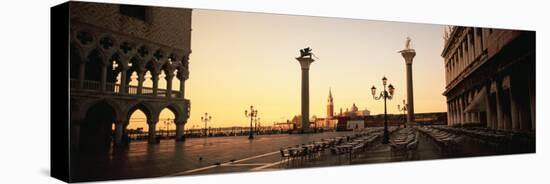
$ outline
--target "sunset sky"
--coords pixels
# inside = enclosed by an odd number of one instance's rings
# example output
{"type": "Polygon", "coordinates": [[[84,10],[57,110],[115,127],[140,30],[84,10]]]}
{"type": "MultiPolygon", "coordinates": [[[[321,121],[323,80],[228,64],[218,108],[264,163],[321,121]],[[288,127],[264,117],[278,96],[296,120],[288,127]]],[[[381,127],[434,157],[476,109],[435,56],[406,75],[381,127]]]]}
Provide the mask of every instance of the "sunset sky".
{"type": "MultiPolygon", "coordinates": [[[[249,122],[243,112],[251,105],[258,109],[262,124],[266,126],[271,125],[275,122],[285,121],[300,113],[300,98],[301,76],[299,63],[295,59],[299,54],[299,49],[310,46],[318,59],[310,66],[310,116],[325,117],[328,92],[332,87],[335,113],[342,109],[350,108],[354,102],[360,110],[367,108],[374,114],[383,113],[383,102],[373,100],[370,89],[374,85],[380,90],[382,86],[381,79],[384,75],[397,90],[393,100],[388,103],[388,113],[398,113],[397,107],[406,97],[405,63],[401,55],[396,51],[403,50],[406,36],[412,37],[412,46],[417,52],[413,65],[413,74],[415,102],[415,112],[437,112],[446,111],[445,97],[441,95],[444,90],[444,64],[440,54],[443,47],[443,25],[418,24],[333,18],[205,10],[193,10],[189,81],[186,82],[186,98],[191,99],[191,114],[185,128],[190,128],[194,125],[204,126],[200,119],[205,112],[211,114],[213,119],[209,126],[215,127],[236,126],[246,126],[249,122]]],[[[167,110],[161,113],[161,119],[174,116],[167,110]]],[[[147,126],[131,123],[130,128],[147,126]]],[[[173,89],[179,89],[178,82],[174,82],[173,89]]],[[[141,113],[136,113],[132,118],[141,118],[141,113]]],[[[161,79],[160,87],[166,86],[161,79]]]]}

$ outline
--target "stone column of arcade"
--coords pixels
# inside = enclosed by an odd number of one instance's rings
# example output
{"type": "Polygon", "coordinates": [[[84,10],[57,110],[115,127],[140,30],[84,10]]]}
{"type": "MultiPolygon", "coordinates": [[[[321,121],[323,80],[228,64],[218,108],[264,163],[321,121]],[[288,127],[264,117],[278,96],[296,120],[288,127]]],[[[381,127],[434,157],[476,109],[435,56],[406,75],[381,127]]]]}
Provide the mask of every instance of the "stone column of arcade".
{"type": "MultiPolygon", "coordinates": [[[[186,102],[185,106],[184,111],[181,111],[185,114],[180,114],[179,117],[183,117],[180,121],[179,119],[175,121],[176,127],[176,141],[185,141],[184,128],[184,127],[187,122],[189,115],[189,104],[186,102]]],[[[187,66],[186,63],[188,62],[186,57],[183,62],[184,62],[185,67],[180,68],[176,74],[176,77],[179,79],[180,83],[178,97],[182,99],[185,99],[185,80],[187,80],[188,76],[187,66]]]]}
{"type": "Polygon", "coordinates": [[[151,77],[153,85],[152,88],[153,88],[152,90],[153,96],[157,96],[158,90],[158,85],[160,72],[152,72],[152,76],[151,77]]]}
{"type": "Polygon", "coordinates": [[[172,80],[174,76],[173,71],[171,72],[167,72],[166,75],[165,80],[166,78],[166,96],[167,98],[171,98],[172,96],[172,80]]]}
{"type": "Polygon", "coordinates": [[[101,68],[101,73],[100,84],[100,88],[101,92],[105,92],[106,91],[107,69],[107,65],[108,64],[102,63],[101,68]]]}
{"type": "Polygon", "coordinates": [[[409,126],[414,124],[414,100],[413,89],[412,68],[413,58],[414,58],[416,54],[415,50],[411,48],[410,44],[411,40],[408,36],[407,38],[406,45],[404,50],[399,51],[403,57],[405,61],[406,65],[406,69],[407,89],[407,123],[409,126]]]}
{"type": "Polygon", "coordinates": [[[180,76],[181,75],[177,75],[177,79],[178,78],[180,82],[179,91],[179,97],[183,99],[185,96],[185,80],[186,80],[185,78],[180,76]]]}
{"type": "Polygon", "coordinates": [[[311,63],[315,61],[312,57],[314,53],[311,53],[311,49],[309,47],[304,49],[300,50],[300,57],[295,58],[297,59],[301,66],[302,77],[301,80],[301,110],[302,132],[306,133],[307,132],[311,131],[309,128],[309,68],[311,63]]]}
{"type": "Polygon", "coordinates": [[[147,123],[149,127],[148,132],[148,143],[151,144],[157,144],[156,128],[156,124],[158,121],[158,117],[154,118],[152,118],[147,120],[147,123]]]}
{"type": "Polygon", "coordinates": [[[122,94],[126,94],[127,79],[126,75],[127,77],[128,64],[126,62],[122,62],[122,65],[120,67],[120,82],[119,93],[122,94]]]}
{"type": "Polygon", "coordinates": [[[145,79],[144,77],[145,73],[145,70],[144,69],[140,69],[138,72],[138,81],[137,94],[142,94],[143,83],[145,79]]]}
{"type": "Polygon", "coordinates": [[[189,56],[188,54],[184,56],[181,62],[181,64],[177,70],[176,76],[179,80],[180,81],[179,92],[179,97],[183,99],[185,96],[185,82],[189,77],[188,65],[189,63],[189,56]]]}
{"type": "Polygon", "coordinates": [[[85,75],[86,63],[85,61],[80,61],[79,66],[78,84],[78,89],[82,89],[84,84],[85,75]]]}
{"type": "Polygon", "coordinates": [[[71,151],[77,151],[80,144],[80,128],[83,123],[84,123],[84,119],[85,113],[81,111],[73,111],[71,113],[70,136],[71,151]]]}
{"type": "Polygon", "coordinates": [[[185,119],[181,120],[177,120],[174,122],[176,127],[176,135],[175,140],[176,142],[183,141],[185,140],[184,131],[184,125],[186,124],[187,120],[185,119]]]}
{"type": "Polygon", "coordinates": [[[126,125],[130,122],[127,120],[119,120],[115,121],[115,146],[120,146],[124,145],[124,132],[126,128],[126,125]]]}

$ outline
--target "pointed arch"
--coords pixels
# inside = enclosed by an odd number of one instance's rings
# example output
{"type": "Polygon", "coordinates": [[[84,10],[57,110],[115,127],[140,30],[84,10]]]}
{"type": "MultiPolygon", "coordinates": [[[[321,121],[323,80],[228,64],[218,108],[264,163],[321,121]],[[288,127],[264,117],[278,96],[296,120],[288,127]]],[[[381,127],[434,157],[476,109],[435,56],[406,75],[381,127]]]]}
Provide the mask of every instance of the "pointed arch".
{"type": "Polygon", "coordinates": [[[117,117],[116,107],[107,100],[101,100],[94,103],[87,110],[85,115],[85,119],[81,126],[80,131],[80,142],[79,144],[82,151],[86,152],[90,152],[105,151],[110,149],[111,143],[113,139],[112,124],[116,121],[117,117]]]}
{"type": "Polygon", "coordinates": [[[101,50],[96,48],[97,49],[92,50],[88,56],[87,57],[86,67],[85,72],[85,80],[96,81],[100,81],[101,79],[101,67],[105,64],[104,57],[105,59],[104,54],[101,50]]]}
{"type": "Polygon", "coordinates": [[[169,103],[161,108],[162,110],[167,109],[171,111],[174,114],[175,118],[176,121],[180,121],[184,118],[182,114],[183,112],[180,106],[177,105],[173,103],[169,103]]]}
{"type": "Polygon", "coordinates": [[[154,119],[154,115],[155,116],[153,108],[148,104],[143,102],[139,102],[131,106],[128,110],[126,114],[126,118],[127,116],[128,120],[133,113],[134,112],[139,109],[141,111],[145,114],[147,119],[150,120],[150,119],[154,119]]]}

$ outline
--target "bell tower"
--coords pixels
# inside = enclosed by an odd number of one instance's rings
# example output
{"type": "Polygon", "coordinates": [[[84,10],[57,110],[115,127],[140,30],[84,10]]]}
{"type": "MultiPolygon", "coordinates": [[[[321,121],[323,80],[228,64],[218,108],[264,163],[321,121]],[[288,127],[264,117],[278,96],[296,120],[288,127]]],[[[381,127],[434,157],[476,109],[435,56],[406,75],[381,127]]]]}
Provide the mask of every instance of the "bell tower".
{"type": "Polygon", "coordinates": [[[329,93],[327,105],[327,114],[326,118],[329,119],[333,117],[334,113],[333,99],[330,87],[329,89],[329,93]]]}

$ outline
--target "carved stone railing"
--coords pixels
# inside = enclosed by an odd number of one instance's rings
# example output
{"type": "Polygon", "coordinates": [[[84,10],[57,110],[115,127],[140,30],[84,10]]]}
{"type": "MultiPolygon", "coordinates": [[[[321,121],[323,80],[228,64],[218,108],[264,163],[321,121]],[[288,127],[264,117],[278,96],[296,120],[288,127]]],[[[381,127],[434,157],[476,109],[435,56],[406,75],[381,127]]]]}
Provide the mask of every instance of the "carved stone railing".
{"type": "MultiPolygon", "coordinates": [[[[101,82],[97,81],[93,81],[85,80],[82,84],[82,88],[78,88],[80,87],[78,80],[74,79],[70,79],[70,88],[71,90],[91,92],[97,92],[101,94],[118,94],[122,95],[121,92],[120,84],[110,83],[106,83],[105,90],[106,91],[102,91],[101,86],[101,82]]],[[[153,96],[155,96],[153,92],[153,88],[147,87],[142,87],[141,94],[138,94],[138,86],[128,85],[127,89],[127,93],[123,95],[153,96]]],[[[157,89],[156,97],[167,97],[167,89],[157,89]]],[[[179,98],[179,91],[175,90],[171,90],[171,98],[179,98]]]]}

